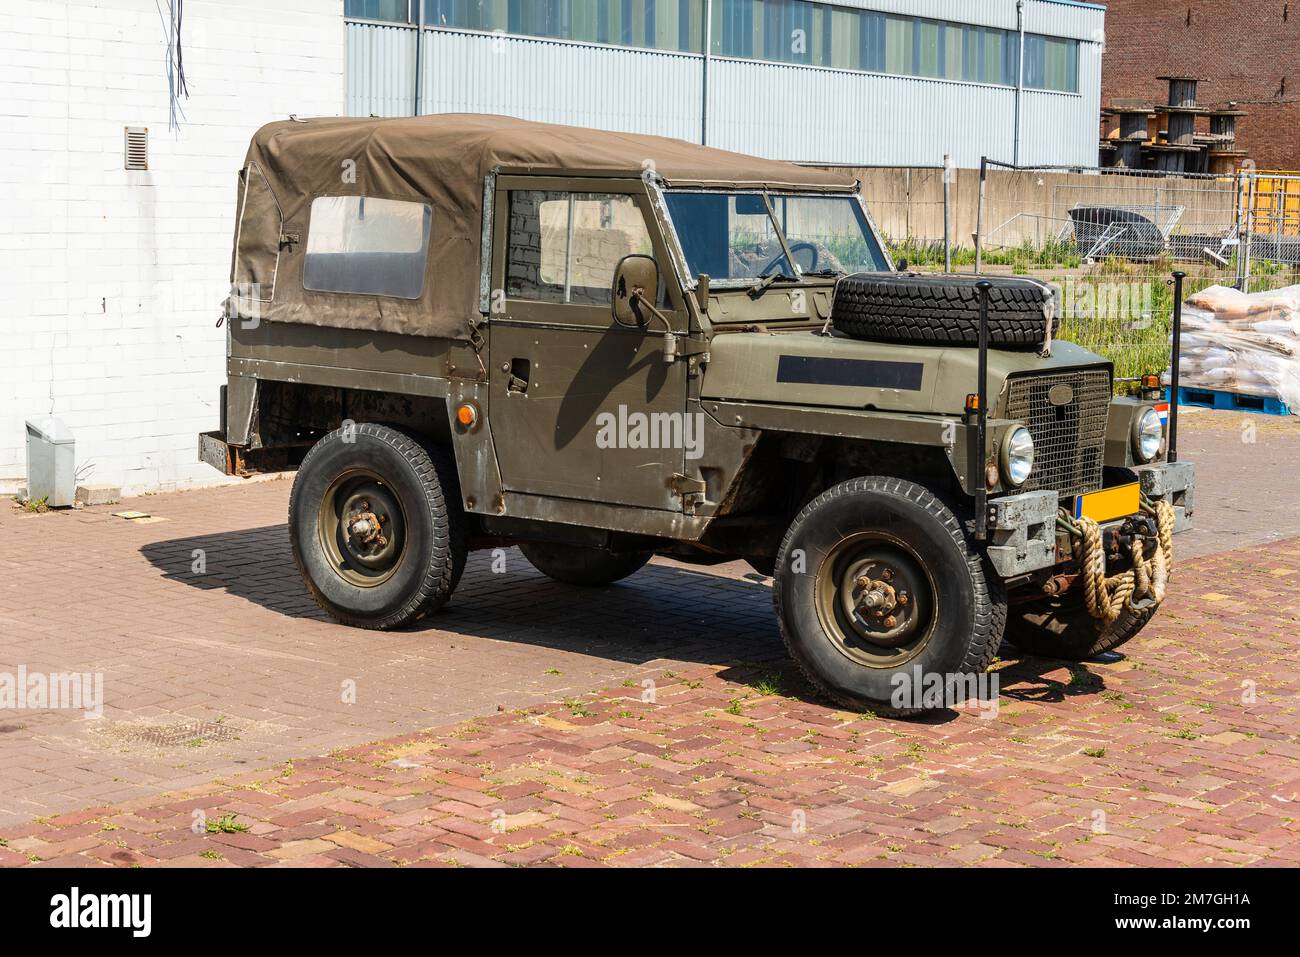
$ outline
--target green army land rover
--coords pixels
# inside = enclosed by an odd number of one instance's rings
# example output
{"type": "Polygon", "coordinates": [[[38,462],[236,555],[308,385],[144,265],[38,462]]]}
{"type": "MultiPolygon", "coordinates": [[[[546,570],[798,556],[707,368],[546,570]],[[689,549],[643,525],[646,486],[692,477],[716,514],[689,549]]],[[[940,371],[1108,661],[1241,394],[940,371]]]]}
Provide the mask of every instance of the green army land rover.
{"type": "Polygon", "coordinates": [[[671,140],[472,115],[396,119],[289,119],[256,133],[239,180],[221,430],[200,437],[200,456],[228,473],[298,466],[287,517],[294,554],[309,592],[344,625],[397,629],[441,608],[453,594],[470,550],[515,545],[539,571],[570,586],[604,586],[635,573],[655,554],[706,565],[741,558],[772,580],[776,613],[790,653],[817,688],[839,703],[898,715],[958,701],[991,664],[1003,638],[1029,653],[1079,660],[1129,640],[1151,617],[1168,581],[1173,535],[1192,518],[1192,467],[1165,461],[1165,423],[1154,402],[1112,396],[1112,365],[1078,346],[1052,339],[1054,289],[1031,280],[897,272],[850,177],[671,140]],[[920,674],[941,681],[943,701],[899,697],[899,687],[920,674]]]}

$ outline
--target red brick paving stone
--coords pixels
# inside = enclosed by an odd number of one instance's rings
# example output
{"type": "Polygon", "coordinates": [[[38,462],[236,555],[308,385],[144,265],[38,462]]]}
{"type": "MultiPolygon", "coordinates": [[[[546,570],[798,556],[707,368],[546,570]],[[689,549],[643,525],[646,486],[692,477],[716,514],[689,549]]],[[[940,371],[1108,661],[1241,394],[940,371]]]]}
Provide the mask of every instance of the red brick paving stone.
{"type": "Polygon", "coordinates": [[[590,719],[554,702],[392,738],[164,794],[1,828],[0,865],[22,865],[45,849],[54,861],[117,866],[370,866],[381,862],[409,866],[539,865],[543,866],[856,865],[1100,866],[1300,864],[1293,808],[1300,799],[1300,744],[1295,735],[1300,680],[1293,647],[1300,597],[1290,582],[1300,573],[1300,539],[1180,565],[1167,606],[1121,660],[1064,668],[1059,663],[1011,657],[1000,664],[1001,713],[989,721],[970,713],[907,723],[853,715],[820,703],[782,665],[673,668],[675,678],[655,671],[659,704],[644,704],[621,686],[582,696],[590,719]],[[235,810],[251,830],[238,835],[193,835],[188,829],[195,807],[211,815],[235,810]],[[740,680],[779,671],[788,697],[759,697],[740,680]],[[496,828],[493,812],[521,816],[518,828],[496,828]],[[344,847],[324,840],[342,831],[358,846],[344,847]],[[1205,599],[1231,590],[1251,602],[1205,599]],[[1255,703],[1242,703],[1243,681],[1254,687],[1255,703]],[[397,755],[409,755],[413,767],[392,766],[397,755]],[[1081,754],[1093,746],[1106,748],[1101,759],[1081,754]],[[206,849],[222,854],[221,862],[199,856],[206,849]],[[725,712],[739,698],[741,717],[725,712]]]}
{"type": "MultiPolygon", "coordinates": [[[[1153,628],[1153,648],[1140,655],[1144,667],[1087,666],[1121,691],[1122,698],[1070,693],[1061,700],[1013,702],[1023,719],[986,722],[967,715],[945,724],[906,724],[848,716],[796,697],[783,700],[781,717],[799,727],[830,726],[841,734],[814,745],[815,766],[801,762],[801,754],[775,752],[757,731],[707,708],[745,693],[743,688],[701,670],[690,676],[715,693],[645,710],[638,745],[658,739],[663,755],[629,747],[623,761],[609,761],[605,724],[567,722],[562,704],[511,717],[465,747],[465,726],[436,729],[416,739],[446,758],[400,772],[416,795],[397,798],[404,812],[374,820],[343,815],[353,828],[394,846],[375,855],[344,847],[277,864],[366,866],[381,862],[579,866],[612,865],[960,863],[1039,866],[1070,862],[1132,867],[1171,863],[1295,862],[1294,835],[1284,807],[1296,794],[1295,747],[1284,731],[1294,717],[1295,676],[1278,666],[1287,632],[1281,624],[1218,656],[1214,674],[1252,675],[1275,691],[1243,710],[1229,696],[1205,694],[1200,677],[1169,666],[1192,656],[1208,637],[1190,618],[1192,602],[1173,598],[1175,628],[1153,628]],[[459,790],[499,800],[502,775],[519,774],[510,794],[525,794],[544,825],[498,833],[488,823],[491,807],[441,800],[453,775],[459,790]],[[1170,708],[1169,688],[1213,699],[1218,721],[1258,742],[1254,754],[1172,737],[1206,711],[1170,708]],[[674,777],[660,774],[688,745],[699,752],[717,751],[735,771],[712,796],[733,798],[721,807],[699,804],[687,767],[674,777]],[[494,752],[490,733],[538,745],[467,780],[460,752],[494,752]],[[1061,761],[1048,765],[1012,736],[1061,745],[1061,761]],[[564,832],[574,799],[596,809],[579,830],[564,832]],[[1217,758],[1252,772],[1244,782],[1225,787],[1217,758]],[[443,833],[431,838],[406,826],[422,819],[420,800],[443,833]],[[1097,741],[1105,742],[1109,758],[1082,759],[1077,752],[1097,741]],[[1111,833],[1092,833],[1092,810],[1108,814],[1111,833]],[[549,780],[586,790],[585,796],[538,786],[549,780]],[[655,797],[693,804],[693,811],[655,805],[655,797]],[[805,833],[789,826],[793,810],[805,810],[805,833]],[[984,767],[972,765],[960,745],[975,745],[984,767]],[[550,760],[535,768],[527,755],[544,753],[550,760]],[[880,788],[902,784],[901,792],[887,795],[880,788]]],[[[265,841],[276,841],[331,810],[368,812],[395,788],[365,763],[394,742],[383,742],[331,758],[335,781],[323,810],[276,812],[303,791],[292,776],[266,771],[255,803],[238,791],[208,803],[264,809],[265,841]]],[[[184,863],[212,844],[179,830],[154,856],[184,863]]],[[[23,830],[56,847],[60,831],[85,832],[86,824],[114,816],[101,809],[61,828],[51,821],[23,830]]],[[[157,807],[135,807],[134,820],[184,819],[194,800],[162,800],[157,807]]],[[[1282,620],[1294,615],[1296,598],[1275,592],[1282,620]]],[[[1009,665],[1006,675],[1033,674],[1032,661],[1009,665]]],[[[245,852],[240,861],[266,863],[265,857],[245,852]]],[[[102,845],[80,856],[104,859],[102,845]]],[[[107,835],[136,835],[128,827],[107,835]]]]}

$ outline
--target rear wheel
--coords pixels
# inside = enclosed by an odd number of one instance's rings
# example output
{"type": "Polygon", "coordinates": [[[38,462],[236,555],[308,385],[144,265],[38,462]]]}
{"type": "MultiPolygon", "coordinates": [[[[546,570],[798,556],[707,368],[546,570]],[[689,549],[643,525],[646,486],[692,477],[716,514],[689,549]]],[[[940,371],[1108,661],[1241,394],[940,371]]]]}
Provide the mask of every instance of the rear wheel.
{"type": "Polygon", "coordinates": [[[386,630],[407,624],[444,605],[454,590],[464,567],[467,550],[454,463],[443,449],[425,446],[394,428],[362,423],[325,435],[307,454],[297,472],[290,499],[288,521],[294,557],[309,591],[327,613],[346,625],[386,630]]]}
{"type": "Polygon", "coordinates": [[[533,566],[552,579],[569,584],[585,586],[607,585],[627,577],[639,570],[651,559],[652,553],[648,551],[632,552],[614,552],[603,548],[552,543],[527,543],[519,545],[522,553],[533,566]]]}
{"type": "Polygon", "coordinates": [[[1009,617],[1005,638],[1019,650],[1035,656],[1075,661],[1082,661],[1115,649],[1135,637],[1154,616],[1154,609],[1133,610],[1126,608],[1112,624],[1098,630],[1095,619],[1089,613],[1081,590],[1077,589],[1060,597],[1034,601],[1018,606],[1009,617]]]}
{"type": "Polygon", "coordinates": [[[1003,585],[972,546],[955,514],[926,488],[899,479],[865,476],[836,485],[813,500],[798,514],[785,536],[776,563],[774,598],[783,636],[790,653],[810,680],[826,695],[841,704],[893,715],[908,715],[960,702],[972,685],[967,676],[983,674],[992,662],[1004,630],[1006,609],[1003,585]]]}

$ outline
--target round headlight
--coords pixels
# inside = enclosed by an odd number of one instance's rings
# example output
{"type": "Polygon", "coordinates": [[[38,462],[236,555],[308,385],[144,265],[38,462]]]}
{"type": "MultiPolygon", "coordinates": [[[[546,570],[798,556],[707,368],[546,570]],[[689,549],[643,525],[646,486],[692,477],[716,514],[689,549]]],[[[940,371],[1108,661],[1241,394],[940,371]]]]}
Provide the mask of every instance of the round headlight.
{"type": "Polygon", "coordinates": [[[1154,408],[1146,407],[1135,421],[1133,433],[1133,447],[1136,458],[1143,463],[1148,463],[1155,459],[1159,452],[1163,436],[1163,427],[1159,415],[1154,408]]]}
{"type": "Polygon", "coordinates": [[[1002,472],[1011,486],[1020,486],[1026,481],[1033,467],[1034,455],[1034,443],[1029,431],[1023,427],[1017,427],[1009,433],[1003,445],[1001,457],[1002,472]]]}

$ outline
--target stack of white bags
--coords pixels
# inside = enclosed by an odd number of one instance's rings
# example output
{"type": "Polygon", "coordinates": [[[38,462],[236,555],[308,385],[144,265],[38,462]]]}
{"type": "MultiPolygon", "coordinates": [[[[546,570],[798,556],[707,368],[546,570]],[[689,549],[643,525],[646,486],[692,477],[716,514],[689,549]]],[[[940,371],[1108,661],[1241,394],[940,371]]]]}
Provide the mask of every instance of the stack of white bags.
{"type": "Polygon", "coordinates": [[[1180,372],[1180,386],[1276,398],[1300,414],[1300,285],[1248,295],[1232,288],[1216,285],[1190,296],[1184,304],[1180,372]]]}

